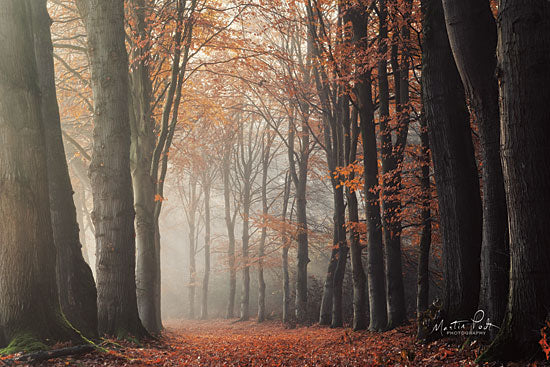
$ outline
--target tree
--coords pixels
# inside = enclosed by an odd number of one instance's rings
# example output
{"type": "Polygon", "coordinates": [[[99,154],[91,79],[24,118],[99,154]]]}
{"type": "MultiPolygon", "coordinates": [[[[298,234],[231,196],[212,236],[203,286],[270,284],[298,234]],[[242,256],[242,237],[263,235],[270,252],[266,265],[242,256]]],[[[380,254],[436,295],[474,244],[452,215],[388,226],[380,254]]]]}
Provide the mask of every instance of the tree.
{"type": "Polygon", "coordinates": [[[48,14],[46,0],[29,1],[34,41],[34,47],[41,101],[40,106],[46,145],[48,182],[52,228],[57,257],[56,266],[57,282],[61,307],[64,315],[71,324],[85,335],[93,337],[97,335],[97,318],[96,289],[92,273],[90,268],[83,258],[72,188],[71,184],[63,145],[59,111],[56,93],[52,44],[50,30],[51,19],[48,14]]]}
{"type": "Polygon", "coordinates": [[[124,2],[120,0],[80,0],[78,4],[84,17],[88,36],[88,48],[90,56],[94,102],[94,143],[89,172],[92,188],[94,207],[92,215],[94,223],[97,247],[97,255],[98,325],[100,334],[122,336],[130,334],[140,338],[147,334],[138,316],[135,275],[135,248],[133,195],[130,168],[130,134],[128,92],[128,57],[125,46],[124,15],[124,2]]]}
{"type": "MultiPolygon", "coordinates": [[[[392,328],[401,324],[406,321],[406,313],[401,254],[401,234],[402,230],[400,221],[401,207],[401,167],[408,134],[409,124],[407,104],[409,99],[408,92],[408,61],[405,53],[404,61],[405,70],[400,70],[398,63],[398,55],[392,55],[392,67],[394,75],[396,108],[398,123],[396,138],[394,140],[390,123],[390,94],[387,69],[388,33],[388,8],[385,0],[379,0],[379,31],[378,50],[380,59],[378,63],[378,74],[379,96],[381,155],[383,179],[382,192],[383,206],[383,232],[385,248],[388,328],[392,328]]],[[[396,45],[392,45],[392,53],[397,54],[396,45]]],[[[399,29],[394,29],[394,33],[398,33],[399,29]]],[[[403,29],[408,29],[406,24],[403,29]]]]}
{"type": "Polygon", "coordinates": [[[479,127],[482,157],[481,161],[483,188],[483,231],[482,235],[480,307],[484,309],[492,322],[499,326],[504,316],[508,291],[507,279],[509,268],[506,201],[500,154],[500,127],[498,97],[498,87],[496,77],[496,45],[497,41],[496,24],[490,6],[490,1],[471,1],[459,3],[443,0],[448,35],[455,61],[479,127]]]}
{"type": "Polygon", "coordinates": [[[353,42],[356,48],[358,69],[357,81],[354,93],[357,97],[357,103],[359,112],[364,162],[364,188],[366,203],[367,237],[367,270],[370,313],[370,330],[384,330],[387,325],[386,293],[384,287],[384,263],[382,241],[382,223],[380,213],[380,200],[377,187],[378,183],[378,156],[376,144],[376,133],[374,121],[374,108],[372,100],[371,79],[371,68],[368,64],[366,59],[368,47],[368,10],[363,0],[348,9],[348,12],[352,23],[353,35],[353,42]]]}
{"type": "Polygon", "coordinates": [[[236,290],[235,243],[235,225],[236,215],[238,212],[238,208],[234,208],[233,213],[231,210],[231,199],[232,195],[231,182],[231,158],[234,152],[234,139],[237,133],[230,127],[224,132],[224,141],[222,167],[222,174],[224,201],[224,215],[228,236],[228,255],[229,277],[229,291],[226,318],[234,318],[234,309],[236,290]]]}
{"type": "Polygon", "coordinates": [[[480,261],[482,214],[478,176],[469,122],[469,116],[465,101],[464,90],[452,54],[445,28],[445,22],[441,0],[425,0],[422,4],[424,41],[422,49],[423,55],[422,77],[423,99],[429,135],[429,143],[434,164],[434,174],[437,188],[443,241],[443,271],[444,283],[443,306],[445,320],[459,320],[471,318],[478,306],[480,283],[480,261]]]}
{"type": "Polygon", "coordinates": [[[56,252],[52,230],[47,179],[47,151],[41,118],[39,81],[37,72],[29,14],[29,3],[17,0],[3,0],[0,9],[0,48],[3,52],[0,62],[0,163],[2,169],[0,183],[1,198],[0,203],[0,217],[2,230],[0,234],[0,330],[0,347],[11,346],[6,352],[14,352],[29,347],[35,341],[51,344],[60,341],[76,340],[75,335],[62,317],[56,284],[56,252]]]}
{"type": "Polygon", "coordinates": [[[550,115],[546,105],[550,97],[550,70],[546,67],[550,62],[550,6],[549,2],[505,0],[501,2],[499,10],[498,45],[498,72],[500,96],[500,114],[502,138],[501,154],[507,202],[510,246],[510,285],[506,315],[499,333],[489,349],[480,357],[480,361],[493,360],[531,359],[540,350],[537,342],[540,337],[540,330],[549,316],[550,290],[547,280],[550,275],[550,257],[548,215],[550,168],[550,157],[547,139],[550,134],[550,115]]]}

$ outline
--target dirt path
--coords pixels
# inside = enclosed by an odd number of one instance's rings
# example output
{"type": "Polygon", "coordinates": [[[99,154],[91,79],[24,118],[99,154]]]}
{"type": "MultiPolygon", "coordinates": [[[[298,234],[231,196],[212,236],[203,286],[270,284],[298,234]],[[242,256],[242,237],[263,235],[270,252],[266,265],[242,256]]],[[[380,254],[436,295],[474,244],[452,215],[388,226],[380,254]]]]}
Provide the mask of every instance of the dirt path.
{"type": "Polygon", "coordinates": [[[174,321],[166,323],[166,331],[160,341],[139,347],[128,344],[113,347],[109,353],[93,353],[78,357],[54,361],[49,365],[62,366],[243,366],[462,366],[475,365],[471,360],[473,354],[472,350],[459,352],[457,347],[442,341],[426,346],[415,345],[412,325],[383,333],[353,332],[348,329],[333,329],[316,326],[291,329],[284,328],[281,323],[271,321],[260,325],[252,321],[235,323],[225,320],[211,320],[207,321],[174,321]]]}

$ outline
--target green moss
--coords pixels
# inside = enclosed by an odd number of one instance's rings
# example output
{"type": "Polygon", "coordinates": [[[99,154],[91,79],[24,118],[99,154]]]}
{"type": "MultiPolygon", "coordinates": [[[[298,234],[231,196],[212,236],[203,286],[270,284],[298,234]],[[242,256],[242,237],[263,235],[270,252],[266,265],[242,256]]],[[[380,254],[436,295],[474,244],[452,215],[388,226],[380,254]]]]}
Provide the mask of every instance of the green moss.
{"type": "Polygon", "coordinates": [[[27,353],[36,351],[45,350],[49,349],[49,347],[33,335],[29,333],[20,333],[15,336],[11,341],[8,346],[0,350],[0,355],[10,355],[16,353],[22,352],[27,353]]]}

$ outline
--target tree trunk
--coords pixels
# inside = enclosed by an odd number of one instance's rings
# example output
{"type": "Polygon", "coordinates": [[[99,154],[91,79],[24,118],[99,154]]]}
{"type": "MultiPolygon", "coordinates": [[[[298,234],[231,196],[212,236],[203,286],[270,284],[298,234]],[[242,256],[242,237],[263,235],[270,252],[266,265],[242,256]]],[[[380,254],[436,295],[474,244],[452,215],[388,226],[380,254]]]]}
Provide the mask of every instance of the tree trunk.
{"type": "Polygon", "coordinates": [[[308,288],[307,269],[309,261],[309,251],[307,217],[307,178],[309,155],[309,143],[310,139],[308,123],[309,115],[309,108],[306,104],[299,106],[302,110],[302,119],[300,135],[300,149],[297,162],[295,158],[296,153],[294,147],[296,136],[296,127],[294,124],[294,119],[291,119],[289,131],[288,145],[288,153],[290,176],[294,184],[295,189],[296,211],[296,216],[298,228],[297,235],[297,257],[296,280],[296,298],[295,302],[296,322],[302,324],[308,321],[307,307],[308,295],[308,288]]]}
{"type": "MultiPolygon", "coordinates": [[[[84,189],[77,191],[73,194],[74,202],[76,209],[76,215],[77,223],[79,227],[79,240],[82,246],[81,251],[85,261],[89,266],[89,251],[86,238],[86,226],[84,217],[85,215],[84,211],[86,210],[84,202],[84,189]]],[[[95,307],[97,308],[97,303],[95,307]]],[[[94,283],[95,286],[95,280],[94,283]]],[[[96,313],[97,315],[97,309],[96,313]]]]}
{"type": "Polygon", "coordinates": [[[336,261],[336,267],[334,271],[332,302],[331,325],[332,328],[343,327],[343,311],[342,307],[343,285],[347,261],[347,257],[349,250],[346,239],[345,211],[344,192],[343,186],[337,188],[333,186],[335,201],[335,230],[338,240],[338,249],[336,261]]]}
{"type": "Polygon", "coordinates": [[[120,0],[83,0],[86,27],[87,31],[94,100],[94,141],[92,159],[89,172],[92,188],[94,207],[92,215],[94,223],[98,254],[97,261],[98,321],[100,334],[123,336],[130,334],[139,338],[147,334],[138,316],[135,275],[135,244],[133,196],[130,168],[130,134],[128,92],[128,58],[125,46],[124,15],[124,2],[120,0]]]}
{"type": "Polygon", "coordinates": [[[264,322],[266,317],[265,299],[266,285],[264,277],[264,273],[263,262],[265,254],[265,247],[267,236],[267,229],[265,221],[267,220],[268,210],[267,192],[268,172],[270,161],[270,153],[273,140],[268,131],[264,137],[262,148],[262,183],[261,192],[263,223],[261,231],[261,235],[258,254],[258,317],[257,322],[264,322]]]}
{"type": "Polygon", "coordinates": [[[240,307],[240,320],[243,321],[249,320],[250,316],[250,276],[249,253],[249,241],[250,237],[249,228],[249,222],[251,199],[251,184],[245,178],[243,193],[243,207],[242,242],[242,260],[243,264],[242,269],[242,289],[240,307]]]}
{"type": "Polygon", "coordinates": [[[335,229],[333,232],[333,243],[329,265],[327,271],[326,277],[324,283],[323,291],[320,308],[319,325],[330,325],[332,321],[332,303],[334,288],[334,274],[336,269],[338,257],[337,238],[337,233],[335,229]]]}
{"type": "MultiPolygon", "coordinates": [[[[394,145],[392,137],[392,128],[389,123],[390,118],[389,109],[389,91],[387,67],[387,44],[388,40],[387,9],[385,0],[380,2],[380,11],[379,52],[381,59],[378,65],[378,72],[380,103],[380,120],[381,154],[383,177],[383,220],[384,226],[383,233],[385,246],[388,325],[389,329],[398,326],[406,321],[406,311],[403,278],[401,243],[401,200],[400,193],[402,189],[401,182],[401,166],[407,141],[409,122],[407,105],[409,100],[408,69],[409,64],[406,50],[407,46],[402,46],[403,51],[402,64],[404,69],[400,69],[398,58],[399,48],[392,46],[392,66],[394,77],[396,108],[396,117],[398,121],[397,137],[394,145]]],[[[408,42],[408,25],[404,25],[402,32],[402,43],[408,42]]],[[[406,21],[409,13],[406,12],[403,16],[406,21]]],[[[394,29],[394,37],[400,30],[394,29]]]]}
{"type": "MultiPolygon", "coordinates": [[[[432,231],[431,220],[431,211],[430,207],[431,201],[430,168],[429,141],[426,123],[426,119],[422,116],[420,122],[421,126],[421,130],[420,134],[422,150],[421,161],[421,182],[420,182],[422,193],[422,210],[421,214],[422,222],[422,230],[419,248],[419,255],[417,277],[417,297],[416,308],[417,320],[420,320],[421,314],[427,310],[429,305],[429,263],[432,231]]],[[[424,331],[420,327],[420,323],[418,323],[418,333],[420,340],[426,336],[420,334],[424,331]]]]}
{"type": "Polygon", "coordinates": [[[28,347],[19,343],[39,341],[50,344],[75,338],[62,316],[56,284],[56,259],[48,192],[46,149],[40,109],[40,95],[29,13],[29,3],[18,0],[4,0],[0,9],[0,48],[3,52],[0,61],[0,161],[1,172],[0,189],[2,196],[0,203],[0,278],[2,282],[0,289],[0,348],[11,344],[16,350],[28,347]]]}
{"type": "Polygon", "coordinates": [[[443,309],[445,319],[450,321],[468,319],[472,318],[478,307],[480,283],[480,259],[482,216],[479,182],[463,87],[452,55],[446,32],[441,0],[424,0],[423,5],[424,18],[423,23],[424,36],[423,53],[423,97],[426,114],[438,196],[443,246],[443,268],[444,280],[443,309]]]}
{"type": "Polygon", "coordinates": [[[283,244],[282,251],[282,261],[283,281],[283,285],[282,289],[283,293],[283,304],[282,317],[283,323],[288,324],[291,320],[290,304],[291,302],[288,256],[290,245],[290,238],[287,233],[286,226],[286,219],[290,194],[290,177],[287,175],[285,179],[285,185],[283,197],[282,219],[284,228],[282,234],[282,240],[283,244]]]}
{"type": "MultiPolygon", "coordinates": [[[[201,319],[206,320],[208,317],[208,290],[210,271],[210,259],[211,229],[210,206],[210,182],[203,182],[204,199],[205,221],[205,232],[204,259],[205,263],[204,266],[204,274],[202,286],[202,294],[201,315],[201,319]]],[[[210,178],[206,178],[205,181],[206,181],[210,178]]]]}
{"type": "Polygon", "coordinates": [[[63,145],[59,111],[56,93],[52,43],[50,30],[51,20],[48,14],[46,0],[30,1],[35,55],[41,99],[41,114],[44,131],[47,153],[47,166],[51,219],[54,240],[57,255],[56,268],[58,291],[62,311],[69,322],[86,336],[97,337],[97,319],[96,288],[91,270],[82,255],[82,246],[80,241],[76,210],[73,198],[73,190],[71,184],[63,145]]]}
{"type": "Polygon", "coordinates": [[[540,330],[549,316],[550,292],[550,253],[549,240],[550,236],[549,217],[550,191],[548,185],[550,181],[550,155],[548,141],[550,134],[550,113],[547,107],[550,96],[550,71],[548,67],[550,60],[550,2],[505,0],[500,3],[499,13],[498,70],[500,93],[501,140],[502,144],[501,154],[507,202],[510,246],[510,289],[507,312],[501,329],[494,342],[480,359],[484,361],[497,359],[502,360],[530,359],[537,353],[542,354],[539,346],[540,330]]]}
{"type": "MultiPolygon", "coordinates": [[[[374,120],[374,107],[372,102],[371,79],[371,70],[367,67],[366,61],[361,60],[362,71],[357,77],[357,84],[355,89],[360,117],[364,163],[364,188],[366,203],[367,241],[367,266],[370,319],[369,329],[374,331],[385,329],[387,325],[386,300],[384,277],[384,260],[382,238],[382,227],[380,211],[380,200],[377,188],[378,184],[378,160],[376,142],[376,136],[374,120]]],[[[368,9],[361,3],[347,9],[353,28],[353,42],[362,49],[367,49],[367,19],[366,14],[368,9]]]]}
{"type": "Polygon", "coordinates": [[[482,159],[483,199],[483,227],[481,261],[481,283],[480,308],[486,312],[486,316],[495,324],[500,325],[504,317],[508,292],[509,255],[506,200],[500,154],[500,126],[498,100],[498,87],[495,73],[496,63],[496,46],[497,38],[495,21],[488,1],[478,1],[472,0],[459,3],[444,0],[443,4],[450,43],[456,63],[479,126],[482,159]]]}
{"type": "MultiPolygon", "coordinates": [[[[359,213],[357,195],[356,197],[355,188],[348,187],[346,190],[349,220],[350,224],[350,253],[353,283],[353,319],[352,326],[355,331],[360,330],[365,330],[368,326],[367,319],[366,278],[362,262],[362,253],[363,247],[361,243],[359,229],[356,227],[359,223],[359,213]]],[[[354,107],[350,124],[344,125],[345,133],[345,157],[347,166],[356,164],[358,139],[359,134],[358,117],[358,111],[354,107]]],[[[352,172],[348,178],[350,181],[354,179],[356,175],[352,172]]]]}
{"type": "Polygon", "coordinates": [[[159,256],[156,246],[155,200],[155,181],[150,172],[153,153],[155,145],[154,122],[151,112],[151,86],[149,66],[149,57],[150,45],[147,39],[145,20],[147,16],[144,0],[132,0],[136,39],[136,46],[132,48],[133,52],[133,63],[130,74],[131,120],[131,169],[134,194],[135,223],[137,256],[136,271],[137,299],[140,318],[148,331],[152,333],[159,333],[162,329],[157,297],[160,286],[160,278],[157,267],[159,256]]]}
{"type": "Polygon", "coordinates": [[[231,194],[230,165],[230,158],[232,150],[231,140],[227,136],[223,160],[222,174],[223,184],[225,221],[228,234],[228,255],[229,277],[229,291],[226,318],[234,318],[234,310],[236,290],[236,279],[235,256],[235,217],[231,215],[231,206],[230,202],[231,194]]]}
{"type": "Polygon", "coordinates": [[[196,177],[192,176],[190,178],[190,196],[188,206],[188,247],[189,269],[188,298],[188,319],[195,319],[195,304],[196,278],[196,259],[195,259],[197,243],[196,242],[197,231],[196,226],[196,214],[198,207],[197,183],[196,177]]]}

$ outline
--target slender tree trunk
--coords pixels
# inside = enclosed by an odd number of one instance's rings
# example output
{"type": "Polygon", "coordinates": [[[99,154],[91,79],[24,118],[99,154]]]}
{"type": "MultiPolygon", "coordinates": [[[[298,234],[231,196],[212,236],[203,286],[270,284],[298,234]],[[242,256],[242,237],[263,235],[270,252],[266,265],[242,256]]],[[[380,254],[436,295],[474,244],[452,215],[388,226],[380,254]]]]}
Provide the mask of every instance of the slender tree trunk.
{"type": "Polygon", "coordinates": [[[251,199],[251,186],[249,181],[245,179],[243,197],[243,217],[242,240],[242,259],[243,263],[242,272],[242,288],[240,308],[240,320],[244,321],[249,320],[250,316],[250,276],[249,253],[249,241],[250,237],[249,228],[249,222],[251,199]]]}
{"type": "MultiPolygon", "coordinates": [[[[426,123],[426,119],[422,115],[421,120],[421,130],[420,134],[422,150],[421,161],[421,170],[422,210],[421,216],[422,220],[422,230],[419,248],[419,255],[417,277],[417,298],[416,307],[417,319],[420,320],[421,314],[427,310],[429,305],[429,264],[431,241],[432,232],[431,217],[431,211],[430,207],[431,201],[430,168],[429,141],[426,123]]],[[[424,339],[427,335],[423,335],[423,331],[418,322],[418,333],[419,339],[424,339]]]]}
{"type": "Polygon", "coordinates": [[[265,137],[264,135],[264,140],[262,148],[262,183],[261,192],[263,223],[261,231],[261,235],[258,254],[258,317],[257,322],[264,322],[266,317],[265,299],[266,285],[264,277],[264,273],[263,262],[265,254],[265,247],[267,236],[267,229],[265,221],[267,220],[268,210],[267,192],[268,172],[270,161],[270,157],[271,145],[273,140],[268,131],[265,137]]]}
{"type": "Polygon", "coordinates": [[[482,159],[483,199],[483,237],[481,257],[481,284],[480,307],[486,312],[486,316],[494,323],[500,325],[504,317],[508,293],[507,279],[509,271],[509,261],[507,215],[505,191],[500,156],[500,126],[498,100],[498,88],[495,71],[496,67],[496,48],[497,38],[495,21],[488,1],[467,1],[459,3],[445,0],[443,2],[449,39],[456,63],[479,126],[482,159]]]}
{"type": "Polygon", "coordinates": [[[130,334],[139,337],[147,334],[138,316],[135,276],[135,244],[133,196],[130,169],[130,134],[128,92],[128,58],[125,46],[124,15],[124,4],[122,0],[79,0],[86,24],[92,79],[92,89],[94,97],[94,145],[89,175],[91,180],[94,205],[93,216],[98,253],[97,262],[98,318],[100,334],[122,336],[130,334]]]}
{"type": "Polygon", "coordinates": [[[147,14],[144,0],[132,0],[136,39],[136,45],[132,49],[134,53],[130,76],[131,118],[131,168],[134,198],[137,259],[136,266],[136,277],[138,308],[141,320],[148,331],[155,334],[162,330],[157,298],[160,279],[157,268],[159,254],[156,247],[155,198],[155,181],[150,172],[153,153],[155,146],[154,121],[151,115],[151,86],[149,64],[149,54],[150,48],[145,21],[147,14]]]}
{"type": "MultiPolygon", "coordinates": [[[[359,212],[357,196],[354,188],[347,187],[346,191],[348,210],[348,214],[350,225],[350,253],[353,283],[353,321],[352,326],[354,330],[363,330],[368,327],[367,316],[366,282],[367,281],[362,262],[362,253],[363,247],[361,243],[359,229],[356,227],[359,223],[359,212]]],[[[345,154],[347,166],[356,164],[358,139],[359,134],[358,117],[358,111],[354,107],[350,124],[344,125],[345,133],[345,154]]],[[[356,175],[352,172],[347,180],[353,180],[356,175]]]]}
{"type": "Polygon", "coordinates": [[[230,203],[231,195],[230,168],[230,159],[232,147],[229,143],[230,140],[227,137],[223,161],[222,174],[224,193],[224,203],[225,219],[229,242],[228,247],[229,284],[229,293],[226,318],[234,318],[234,310],[236,290],[236,279],[235,256],[235,223],[234,216],[231,215],[231,207],[230,203]]]}
{"type": "Polygon", "coordinates": [[[70,323],[85,335],[92,337],[97,337],[97,319],[96,288],[91,270],[82,255],[82,246],[80,241],[76,210],[62,138],[59,110],[57,101],[53,57],[53,50],[50,30],[51,20],[48,14],[46,0],[36,0],[30,2],[32,25],[34,40],[34,46],[41,100],[41,113],[47,150],[48,182],[51,218],[54,242],[57,252],[56,272],[60,303],[62,311],[70,323]]]}
{"type": "MultiPolygon", "coordinates": [[[[282,251],[282,261],[283,281],[283,285],[282,289],[283,293],[283,306],[282,315],[283,323],[288,324],[291,320],[290,303],[291,305],[290,286],[289,268],[288,259],[288,254],[290,246],[290,238],[287,233],[286,227],[283,227],[282,240],[283,244],[282,251]]],[[[286,219],[290,194],[290,178],[288,175],[285,179],[285,185],[283,197],[283,201],[282,216],[283,226],[286,226],[286,219]]]]}
{"type": "Polygon", "coordinates": [[[443,265],[444,283],[443,306],[445,320],[460,320],[472,318],[478,307],[480,283],[480,261],[482,214],[478,174],[475,159],[468,114],[462,84],[451,51],[446,32],[441,0],[423,0],[423,28],[424,32],[423,57],[423,98],[427,121],[438,196],[443,246],[443,265]]]}
{"type": "Polygon", "coordinates": [[[196,280],[196,259],[195,259],[197,243],[196,242],[197,231],[196,226],[196,215],[198,203],[197,186],[197,182],[196,177],[192,176],[190,179],[190,193],[188,213],[188,246],[189,268],[188,299],[188,319],[195,319],[195,295],[197,278],[196,280]]]}
{"type": "Polygon", "coordinates": [[[210,271],[210,255],[211,233],[210,202],[210,184],[211,183],[207,182],[203,184],[204,197],[205,223],[205,229],[204,262],[205,260],[204,269],[204,274],[202,286],[202,296],[201,315],[201,319],[206,320],[208,317],[208,290],[210,271]]]}
{"type": "Polygon", "coordinates": [[[550,292],[550,248],[549,244],[550,232],[548,207],[550,203],[550,154],[548,140],[550,133],[550,113],[547,107],[550,96],[550,37],[550,3],[539,1],[527,1],[505,0],[500,3],[499,11],[498,48],[498,72],[500,91],[500,108],[502,149],[501,154],[507,200],[510,247],[510,289],[507,312],[501,329],[494,342],[480,359],[484,361],[497,359],[501,360],[530,359],[537,353],[541,355],[538,343],[541,330],[549,316],[550,292]]]}
{"type": "Polygon", "coordinates": [[[71,339],[75,337],[62,318],[56,283],[56,256],[49,203],[46,149],[40,109],[40,94],[31,27],[28,15],[29,2],[17,0],[5,0],[0,8],[0,47],[2,54],[0,61],[0,161],[1,172],[0,189],[2,196],[0,203],[0,278],[2,282],[0,289],[0,348],[12,343],[15,349],[29,347],[24,344],[29,337],[50,344],[71,339]]]}

